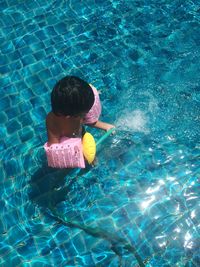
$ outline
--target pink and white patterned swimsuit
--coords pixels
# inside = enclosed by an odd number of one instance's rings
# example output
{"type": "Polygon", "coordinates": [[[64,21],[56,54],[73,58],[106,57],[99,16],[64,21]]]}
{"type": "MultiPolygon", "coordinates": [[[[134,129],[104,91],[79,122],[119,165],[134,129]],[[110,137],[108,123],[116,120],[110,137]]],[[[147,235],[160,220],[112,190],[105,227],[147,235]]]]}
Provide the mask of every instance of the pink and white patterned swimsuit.
{"type": "Polygon", "coordinates": [[[83,122],[86,124],[92,124],[98,121],[99,118],[101,113],[102,107],[101,109],[101,104],[99,96],[99,94],[96,88],[91,85],[89,86],[92,88],[95,98],[94,103],[92,107],[89,111],[85,116],[83,122]]]}

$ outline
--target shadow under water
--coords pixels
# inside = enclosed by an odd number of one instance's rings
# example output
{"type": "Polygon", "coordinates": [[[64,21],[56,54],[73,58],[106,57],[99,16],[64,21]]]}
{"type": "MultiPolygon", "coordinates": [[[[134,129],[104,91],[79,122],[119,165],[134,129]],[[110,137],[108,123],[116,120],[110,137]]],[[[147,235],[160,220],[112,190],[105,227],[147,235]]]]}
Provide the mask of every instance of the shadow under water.
{"type": "Polygon", "coordinates": [[[77,179],[79,180],[81,176],[83,176],[88,173],[91,168],[88,166],[87,168],[79,170],[71,169],[59,169],[49,168],[44,164],[31,176],[30,185],[31,189],[29,195],[30,200],[34,203],[39,206],[42,212],[47,216],[49,216],[56,220],[59,223],[71,228],[77,228],[82,230],[86,233],[96,238],[104,239],[110,243],[110,248],[115,254],[119,258],[119,262],[123,261],[122,260],[122,255],[121,250],[126,250],[134,256],[138,263],[139,267],[143,267],[145,266],[142,259],[137,252],[136,248],[135,248],[125,239],[120,237],[116,234],[111,233],[105,230],[98,227],[91,227],[79,222],[69,218],[67,218],[57,211],[56,207],[60,202],[67,201],[68,203],[68,194],[76,187],[77,179]]]}

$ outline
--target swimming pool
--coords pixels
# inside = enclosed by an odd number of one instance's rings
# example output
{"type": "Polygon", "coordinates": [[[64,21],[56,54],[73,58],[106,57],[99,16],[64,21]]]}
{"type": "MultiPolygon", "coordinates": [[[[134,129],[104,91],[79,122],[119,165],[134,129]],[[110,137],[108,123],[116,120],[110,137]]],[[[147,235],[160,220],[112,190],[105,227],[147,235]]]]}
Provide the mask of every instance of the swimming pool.
{"type": "MultiPolygon", "coordinates": [[[[1,18],[0,67],[1,80],[0,101],[0,158],[0,193],[0,266],[135,266],[200,266],[199,207],[199,163],[200,147],[199,143],[200,93],[199,65],[200,24],[199,5],[192,1],[159,1],[155,0],[115,1],[88,0],[84,1],[24,1],[0,1],[1,18]],[[102,118],[117,125],[116,134],[106,140],[99,151],[97,166],[83,171],[50,170],[46,165],[46,160],[41,146],[46,140],[44,119],[49,109],[49,93],[57,80],[67,74],[77,75],[87,80],[100,89],[103,106],[102,118]]],[[[101,133],[93,130],[94,135],[98,138],[101,133]]]]}

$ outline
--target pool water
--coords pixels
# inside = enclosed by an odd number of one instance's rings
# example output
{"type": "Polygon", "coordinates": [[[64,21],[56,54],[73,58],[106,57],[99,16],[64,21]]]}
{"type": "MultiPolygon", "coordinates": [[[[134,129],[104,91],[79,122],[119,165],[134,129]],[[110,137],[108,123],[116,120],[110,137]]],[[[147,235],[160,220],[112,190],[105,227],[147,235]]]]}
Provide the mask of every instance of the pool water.
{"type": "MultiPolygon", "coordinates": [[[[159,267],[183,266],[187,267],[200,266],[200,237],[199,166],[200,146],[199,142],[200,130],[200,53],[199,49],[200,39],[200,5],[195,1],[166,0],[114,1],[102,0],[70,1],[36,1],[0,0],[1,17],[0,22],[0,85],[0,150],[0,266],[77,266],[134,267],[138,266],[159,267]],[[60,170],[48,168],[42,145],[46,142],[45,117],[50,110],[50,92],[55,82],[67,74],[76,75],[90,82],[100,90],[103,107],[102,120],[114,123],[117,127],[115,135],[109,137],[99,148],[97,166],[83,170],[60,170]]],[[[92,129],[91,131],[98,140],[102,132],[92,129]]]]}

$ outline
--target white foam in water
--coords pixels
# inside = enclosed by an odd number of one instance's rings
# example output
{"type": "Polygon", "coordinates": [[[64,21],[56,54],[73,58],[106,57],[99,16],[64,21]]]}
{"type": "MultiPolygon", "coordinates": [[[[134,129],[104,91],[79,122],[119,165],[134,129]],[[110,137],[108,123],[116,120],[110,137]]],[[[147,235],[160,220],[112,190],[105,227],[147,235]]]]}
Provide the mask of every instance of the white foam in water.
{"type": "Polygon", "coordinates": [[[148,119],[145,113],[146,112],[144,112],[140,110],[135,110],[131,112],[127,112],[127,114],[124,114],[120,117],[119,118],[116,123],[116,126],[122,129],[127,130],[127,129],[130,130],[137,132],[141,132],[148,133],[149,131],[148,126],[147,128],[148,119]]]}

